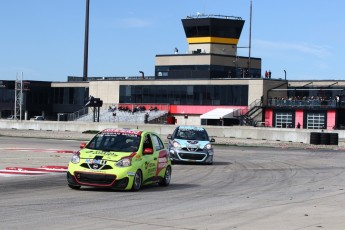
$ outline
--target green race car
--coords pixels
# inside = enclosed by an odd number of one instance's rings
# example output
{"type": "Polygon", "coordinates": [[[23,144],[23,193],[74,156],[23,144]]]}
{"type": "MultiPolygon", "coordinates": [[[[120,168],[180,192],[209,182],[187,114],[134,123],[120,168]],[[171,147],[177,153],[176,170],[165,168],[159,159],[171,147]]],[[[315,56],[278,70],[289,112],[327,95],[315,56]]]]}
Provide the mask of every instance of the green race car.
{"type": "Polygon", "coordinates": [[[82,186],[101,187],[124,190],[132,190],[137,191],[144,185],[156,183],[162,186],[168,186],[171,179],[171,163],[168,152],[159,136],[155,132],[125,129],[105,129],[97,134],[90,142],[81,144],[81,150],[73,154],[71,161],[69,162],[67,176],[68,186],[73,189],[78,189],[82,186]]]}

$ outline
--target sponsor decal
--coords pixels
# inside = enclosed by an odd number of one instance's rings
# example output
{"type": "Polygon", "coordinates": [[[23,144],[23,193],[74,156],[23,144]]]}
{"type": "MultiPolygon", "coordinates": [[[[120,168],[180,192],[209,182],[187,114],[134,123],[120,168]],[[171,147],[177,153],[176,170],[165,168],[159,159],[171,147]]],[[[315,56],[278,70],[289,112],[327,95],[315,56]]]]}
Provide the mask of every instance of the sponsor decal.
{"type": "Polygon", "coordinates": [[[106,129],[102,131],[102,134],[128,134],[141,135],[142,131],[135,130],[131,130],[117,129],[106,129]]]}
{"type": "Polygon", "coordinates": [[[159,158],[158,161],[160,163],[166,163],[167,162],[167,158],[159,158]]]}
{"type": "Polygon", "coordinates": [[[91,172],[97,174],[109,174],[105,171],[99,170],[88,169],[86,169],[82,171],[91,172]]]}
{"type": "Polygon", "coordinates": [[[127,175],[130,176],[134,176],[135,174],[135,172],[127,172],[127,175]]]}
{"type": "Polygon", "coordinates": [[[160,169],[164,168],[168,166],[168,159],[166,158],[159,158],[158,161],[158,169],[160,169]]]}
{"type": "Polygon", "coordinates": [[[169,165],[166,163],[159,163],[158,166],[159,170],[160,169],[167,167],[169,165]]]}
{"type": "Polygon", "coordinates": [[[104,165],[108,162],[106,160],[102,160],[92,159],[87,159],[86,158],[85,163],[92,164],[97,164],[104,165]]]}
{"type": "Polygon", "coordinates": [[[152,162],[148,164],[149,169],[150,168],[155,167],[156,164],[152,162]]]}
{"type": "Polygon", "coordinates": [[[191,151],[196,151],[200,148],[196,145],[189,145],[185,147],[188,149],[186,150],[191,151]]]}
{"type": "Polygon", "coordinates": [[[148,171],[149,174],[155,173],[156,169],[154,168],[150,168],[148,171]]]}
{"type": "Polygon", "coordinates": [[[98,169],[99,165],[97,164],[93,164],[92,168],[93,166],[93,169],[98,169]]]}
{"type": "Polygon", "coordinates": [[[179,130],[184,131],[188,131],[192,130],[199,131],[204,131],[204,129],[200,127],[188,126],[182,126],[184,127],[180,127],[179,130]]]}
{"type": "Polygon", "coordinates": [[[159,152],[159,158],[167,157],[168,156],[168,152],[165,150],[163,150],[159,152]]]}
{"type": "Polygon", "coordinates": [[[198,141],[194,140],[190,140],[192,141],[187,141],[188,143],[196,145],[194,144],[198,144],[198,141]]]}
{"type": "Polygon", "coordinates": [[[116,153],[112,152],[98,151],[93,151],[89,153],[92,153],[90,154],[97,155],[112,156],[118,156],[116,153]]]}

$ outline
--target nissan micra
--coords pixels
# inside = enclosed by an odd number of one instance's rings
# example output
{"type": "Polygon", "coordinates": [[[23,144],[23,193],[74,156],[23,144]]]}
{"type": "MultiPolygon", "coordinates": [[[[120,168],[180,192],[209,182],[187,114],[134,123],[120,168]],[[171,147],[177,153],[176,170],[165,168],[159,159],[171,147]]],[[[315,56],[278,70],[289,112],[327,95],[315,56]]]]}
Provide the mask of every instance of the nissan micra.
{"type": "Polygon", "coordinates": [[[82,186],[86,186],[101,187],[124,190],[132,190],[137,191],[144,185],[156,183],[162,186],[168,186],[171,179],[171,162],[167,151],[161,139],[156,133],[147,131],[124,129],[105,129],[97,134],[90,142],[81,144],[81,148],[78,152],[74,153],[68,166],[67,178],[68,186],[73,189],[78,189],[82,186]]]}
{"type": "Polygon", "coordinates": [[[170,158],[172,162],[191,162],[207,164],[213,164],[213,160],[214,152],[211,142],[215,142],[215,138],[209,138],[207,131],[203,127],[191,126],[178,126],[174,131],[172,135],[170,133],[167,137],[169,140],[168,151],[169,149],[170,158]]]}

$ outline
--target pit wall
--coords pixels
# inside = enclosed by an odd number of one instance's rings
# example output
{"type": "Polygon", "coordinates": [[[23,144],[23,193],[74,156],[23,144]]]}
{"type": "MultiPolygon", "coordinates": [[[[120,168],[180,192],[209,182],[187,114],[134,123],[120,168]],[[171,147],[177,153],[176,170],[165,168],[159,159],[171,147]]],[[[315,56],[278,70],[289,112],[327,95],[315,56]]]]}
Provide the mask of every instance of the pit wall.
{"type": "MultiPolygon", "coordinates": [[[[313,130],[289,128],[280,129],[276,128],[262,127],[234,126],[204,126],[211,137],[230,138],[252,139],[263,140],[269,140],[302,143],[310,143],[310,132],[325,132],[338,133],[340,139],[345,138],[345,130],[313,130]]],[[[130,128],[154,131],[160,135],[165,136],[172,133],[176,126],[177,125],[166,125],[144,124],[106,123],[75,122],[42,121],[24,121],[0,120],[0,136],[1,134],[1,129],[35,130],[67,131],[72,131],[81,132],[89,130],[102,130],[106,128],[130,128]]]]}

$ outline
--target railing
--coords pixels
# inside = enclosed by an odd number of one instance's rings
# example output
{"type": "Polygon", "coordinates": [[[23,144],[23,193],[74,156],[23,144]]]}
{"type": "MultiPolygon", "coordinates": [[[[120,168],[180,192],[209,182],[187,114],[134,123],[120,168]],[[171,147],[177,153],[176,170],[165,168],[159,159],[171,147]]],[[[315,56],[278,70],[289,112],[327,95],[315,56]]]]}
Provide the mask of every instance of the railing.
{"type": "Polygon", "coordinates": [[[78,119],[83,116],[86,116],[88,114],[88,110],[89,108],[87,107],[85,107],[80,110],[76,112],[69,114],[68,115],[67,120],[69,121],[73,121],[78,119]]]}
{"type": "MultiPolygon", "coordinates": [[[[117,77],[107,76],[105,77],[89,77],[88,76],[87,81],[106,81],[110,80],[114,81],[125,80],[144,80],[142,79],[150,80],[154,80],[155,78],[155,76],[145,76],[144,78],[141,76],[119,76],[117,77]]],[[[68,76],[68,82],[83,81],[83,77],[73,76],[68,76]]]]}
{"type": "Polygon", "coordinates": [[[262,105],[262,101],[259,99],[257,99],[251,103],[248,107],[248,110],[247,115],[251,116],[250,115],[251,111],[253,111],[255,108],[263,106],[262,105]]]}
{"type": "Polygon", "coordinates": [[[312,99],[299,100],[287,99],[269,99],[268,102],[267,106],[272,107],[295,107],[304,108],[302,107],[311,108],[335,108],[340,107],[345,108],[345,101],[341,101],[337,103],[335,99],[328,100],[312,99]]]}

